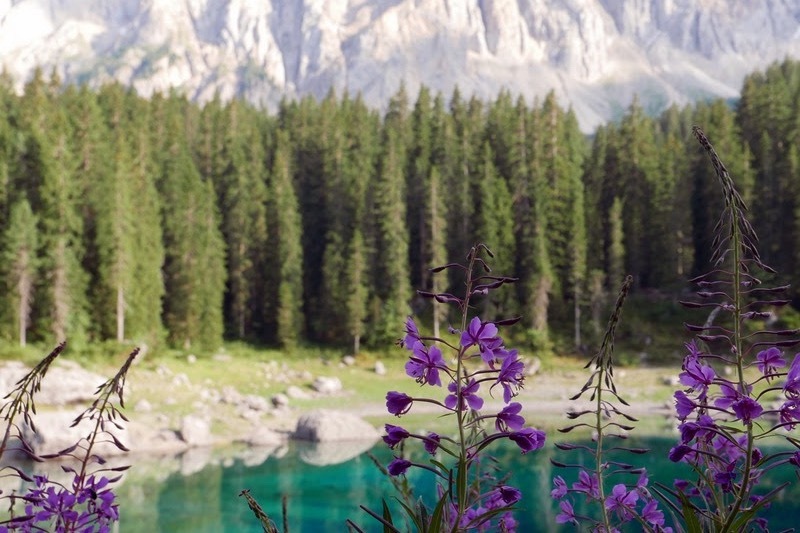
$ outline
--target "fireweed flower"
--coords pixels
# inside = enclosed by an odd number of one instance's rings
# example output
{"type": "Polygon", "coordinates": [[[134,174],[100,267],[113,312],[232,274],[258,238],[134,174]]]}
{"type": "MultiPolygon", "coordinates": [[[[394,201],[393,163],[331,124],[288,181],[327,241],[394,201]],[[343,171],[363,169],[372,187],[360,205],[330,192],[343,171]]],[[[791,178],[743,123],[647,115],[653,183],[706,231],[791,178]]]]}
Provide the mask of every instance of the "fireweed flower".
{"type": "Polygon", "coordinates": [[[784,393],[787,398],[800,399],[800,353],[795,355],[795,356],[790,366],[783,389],[784,393]]]}
{"type": "Polygon", "coordinates": [[[590,497],[595,499],[599,498],[599,482],[596,474],[590,474],[584,470],[579,471],[579,479],[573,485],[573,490],[577,492],[584,492],[590,497]]]}
{"type": "Polygon", "coordinates": [[[781,350],[776,347],[771,347],[766,350],[759,352],[756,357],[757,362],[757,366],[760,372],[769,380],[777,374],[779,368],[785,367],[786,363],[782,356],[781,350]]]}
{"type": "Polygon", "coordinates": [[[498,331],[496,325],[490,322],[482,322],[479,317],[474,317],[470,322],[466,330],[462,332],[460,344],[463,348],[467,348],[477,345],[480,350],[482,359],[487,363],[491,363],[495,358],[495,350],[499,350],[502,346],[502,341],[498,341],[497,335],[498,331]]]}
{"type": "Polygon", "coordinates": [[[793,429],[798,421],[800,421],[800,400],[796,399],[790,399],[782,404],[779,410],[779,415],[780,423],[789,431],[793,429]]]}
{"type": "Polygon", "coordinates": [[[412,355],[405,366],[406,373],[411,377],[414,377],[418,383],[441,386],[441,381],[439,375],[439,370],[444,370],[447,368],[442,356],[441,350],[435,345],[427,347],[418,339],[413,346],[412,355]]]}
{"type": "Polygon", "coordinates": [[[509,439],[516,443],[521,449],[523,454],[540,449],[544,446],[546,436],[543,431],[533,428],[524,428],[523,430],[508,434],[509,439]]]}
{"type": "Polygon", "coordinates": [[[664,528],[665,522],[663,511],[662,511],[657,508],[658,504],[657,500],[651,499],[645,505],[641,511],[640,515],[642,519],[653,526],[659,526],[659,531],[672,531],[672,528],[664,528]]]}
{"type": "Polygon", "coordinates": [[[454,409],[458,406],[457,410],[465,410],[467,405],[472,409],[477,411],[483,406],[484,400],[475,394],[481,385],[472,377],[467,385],[462,387],[460,392],[461,396],[460,401],[456,395],[458,392],[456,382],[451,382],[448,386],[448,390],[452,393],[445,398],[444,405],[450,409],[454,409]]]}
{"type": "Polygon", "coordinates": [[[424,442],[424,448],[429,454],[434,455],[438,449],[441,438],[437,433],[430,432],[424,442]]]}
{"type": "Polygon", "coordinates": [[[503,389],[503,395],[504,403],[508,403],[521,387],[524,379],[524,364],[519,360],[515,351],[506,357],[503,361],[495,383],[491,387],[501,385],[503,389]]]}
{"type": "Polygon", "coordinates": [[[567,494],[567,486],[564,480],[561,476],[555,476],[553,479],[554,489],[550,492],[552,499],[559,499],[563,497],[567,494]]]}
{"type": "Polygon", "coordinates": [[[763,411],[763,407],[758,402],[752,398],[746,396],[741,399],[732,405],[732,409],[736,415],[738,419],[747,424],[751,423],[754,419],[760,416],[763,411]]]}
{"type": "Polygon", "coordinates": [[[522,405],[517,402],[513,402],[502,409],[496,416],[496,421],[495,426],[498,432],[503,432],[516,431],[522,428],[525,422],[524,418],[518,414],[522,410],[522,405]]]}
{"type": "Polygon", "coordinates": [[[384,440],[391,448],[410,439],[421,440],[426,452],[437,457],[430,459],[430,466],[396,457],[388,464],[388,471],[393,476],[403,475],[411,466],[428,470],[437,475],[438,513],[428,513],[409,499],[417,524],[430,524],[433,516],[440,517],[439,527],[483,531],[512,530],[517,524],[509,513],[510,509],[521,497],[519,490],[505,485],[496,486],[498,477],[494,463],[489,469],[481,461],[484,451],[492,440],[509,438],[519,446],[523,454],[544,447],[546,433],[531,427],[526,427],[519,403],[509,403],[521,386],[524,375],[524,366],[515,350],[506,348],[498,332],[498,327],[512,325],[517,319],[498,320],[497,324],[466,315],[474,307],[471,300],[516,279],[487,274],[491,271],[481,256],[487,248],[477,244],[470,252],[467,265],[452,264],[434,269],[434,273],[453,268],[465,273],[465,297],[419,291],[420,296],[436,299],[440,303],[456,304],[461,313],[462,330],[447,328],[451,335],[457,335],[457,343],[436,337],[423,338],[414,320],[410,317],[405,320],[403,338],[397,343],[411,353],[405,365],[405,373],[421,384],[441,386],[446,382],[448,392],[443,399],[421,395],[413,397],[398,391],[389,391],[385,397],[388,413],[400,416],[409,412],[414,402],[431,403],[443,409],[457,425],[456,437],[441,437],[437,434],[415,435],[396,425],[387,424],[384,440]],[[480,395],[480,383],[486,381],[492,390],[497,385],[503,388],[505,405],[496,416],[473,413],[484,407],[484,400],[480,395]],[[483,428],[484,420],[495,418],[495,428],[483,428]],[[453,350],[446,358],[441,350],[453,350]],[[459,481],[457,487],[451,482],[457,477],[459,481]]]}
{"type": "Polygon", "coordinates": [[[400,426],[396,426],[391,424],[385,424],[385,429],[388,434],[382,437],[385,443],[392,449],[398,444],[410,436],[409,432],[400,426]]]}
{"type": "Polygon", "coordinates": [[[387,392],[386,401],[386,405],[389,413],[398,416],[407,413],[410,409],[413,402],[413,399],[404,393],[393,391],[387,392]]]}
{"type": "Polygon", "coordinates": [[[420,341],[420,336],[418,328],[415,323],[412,317],[408,316],[406,320],[405,325],[405,336],[400,340],[399,345],[413,351],[414,344],[418,341],[420,341]]]}
{"type": "Polygon", "coordinates": [[[706,399],[709,386],[712,384],[716,376],[715,371],[709,366],[701,363],[698,355],[693,350],[685,359],[683,367],[685,371],[678,375],[681,383],[695,391],[699,392],[698,398],[702,403],[706,399]]]}
{"type": "Polygon", "coordinates": [[[675,402],[677,415],[679,420],[684,420],[693,412],[696,407],[696,405],[684,392],[679,390],[674,393],[675,402]]]}
{"type": "Polygon", "coordinates": [[[613,487],[611,495],[605,499],[605,506],[608,511],[615,512],[624,520],[628,520],[633,518],[633,509],[638,499],[638,494],[634,491],[628,491],[624,484],[617,484],[613,487]]]}
{"type": "Polygon", "coordinates": [[[557,524],[572,523],[578,526],[578,522],[576,518],[572,504],[567,500],[562,500],[559,505],[561,512],[557,514],[555,519],[557,524]]]}
{"type": "Polygon", "coordinates": [[[395,476],[404,474],[407,470],[413,464],[409,461],[401,458],[395,457],[388,466],[388,471],[390,475],[395,476]]]}

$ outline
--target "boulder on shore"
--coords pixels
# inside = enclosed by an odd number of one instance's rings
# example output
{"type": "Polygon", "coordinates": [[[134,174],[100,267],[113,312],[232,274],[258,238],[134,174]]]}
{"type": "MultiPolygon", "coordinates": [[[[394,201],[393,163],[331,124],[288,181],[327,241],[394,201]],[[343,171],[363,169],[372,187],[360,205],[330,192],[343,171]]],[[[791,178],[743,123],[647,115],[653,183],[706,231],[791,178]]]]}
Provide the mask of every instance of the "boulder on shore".
{"type": "Polygon", "coordinates": [[[349,441],[377,439],[380,433],[371,425],[355,415],[338,411],[321,409],[313,411],[300,417],[293,435],[294,439],[316,442],[326,442],[349,441]]]}

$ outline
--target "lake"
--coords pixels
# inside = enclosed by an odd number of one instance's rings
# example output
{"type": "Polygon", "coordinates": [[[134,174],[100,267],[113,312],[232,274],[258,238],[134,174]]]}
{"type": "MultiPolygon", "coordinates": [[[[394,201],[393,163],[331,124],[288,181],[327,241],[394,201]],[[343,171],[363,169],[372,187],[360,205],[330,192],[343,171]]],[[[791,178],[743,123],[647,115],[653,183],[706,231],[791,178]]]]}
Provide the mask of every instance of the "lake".
{"type": "MultiPolygon", "coordinates": [[[[269,450],[235,450],[216,452],[193,450],[183,457],[156,460],[136,459],[129,476],[118,490],[121,506],[120,533],[258,533],[262,531],[243,498],[237,496],[247,487],[269,515],[280,521],[281,495],[288,496],[290,532],[346,531],[345,520],[351,518],[366,531],[381,531],[378,523],[358,508],[363,503],[373,509],[380,509],[382,497],[393,497],[391,485],[362,450],[351,444],[321,450],[311,445],[292,442],[285,447],[269,450]],[[324,464],[348,458],[337,464],[324,464]]],[[[542,451],[522,456],[514,443],[493,448],[493,455],[514,474],[508,483],[523,490],[524,497],[515,516],[521,523],[520,531],[533,532],[560,531],[553,520],[558,511],[549,495],[554,475],[560,474],[570,483],[577,475],[552,467],[549,456],[575,464],[588,460],[573,453],[558,452],[550,442],[542,451]]],[[[654,436],[630,439],[631,446],[651,448],[651,453],[631,459],[648,468],[652,484],[656,481],[671,485],[674,479],[688,472],[665,459],[667,452],[674,444],[674,436],[654,436]]],[[[794,472],[788,468],[761,481],[763,492],[783,481],[794,482],[769,511],[770,527],[775,530],[796,526],[800,515],[800,488],[794,472]]],[[[433,478],[423,471],[409,471],[409,479],[419,487],[422,494],[432,494],[433,478]]],[[[379,441],[371,451],[386,464],[391,458],[391,452],[379,441]]]]}

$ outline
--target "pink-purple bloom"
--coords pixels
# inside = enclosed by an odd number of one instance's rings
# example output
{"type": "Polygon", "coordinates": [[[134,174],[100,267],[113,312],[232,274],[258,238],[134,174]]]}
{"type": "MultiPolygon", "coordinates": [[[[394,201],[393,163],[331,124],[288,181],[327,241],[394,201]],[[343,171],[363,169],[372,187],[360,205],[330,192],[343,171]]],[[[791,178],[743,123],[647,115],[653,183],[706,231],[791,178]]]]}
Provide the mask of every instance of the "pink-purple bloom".
{"type": "Polygon", "coordinates": [[[519,414],[522,408],[521,404],[517,402],[513,402],[502,409],[496,416],[496,420],[495,425],[498,432],[503,432],[516,431],[522,428],[525,422],[524,418],[519,414]]]}
{"type": "Polygon", "coordinates": [[[502,349],[502,341],[497,336],[498,330],[496,325],[490,322],[483,322],[477,317],[473,317],[466,330],[461,333],[460,345],[464,348],[468,348],[472,346],[478,346],[481,352],[481,357],[485,362],[490,363],[495,359],[495,351],[502,349]]]}
{"type": "Polygon", "coordinates": [[[398,444],[410,436],[409,432],[400,426],[396,426],[391,424],[385,424],[385,429],[388,434],[382,437],[385,443],[392,449],[398,444]]]}
{"type": "Polygon", "coordinates": [[[622,519],[626,520],[633,517],[633,509],[638,499],[638,495],[636,491],[628,491],[626,485],[622,484],[617,484],[612,489],[612,493],[605,499],[605,506],[608,511],[616,511],[622,519]]]}
{"type": "Polygon", "coordinates": [[[413,399],[404,393],[393,391],[389,391],[386,396],[386,405],[389,413],[398,416],[407,413],[410,409],[413,402],[413,399]]]}
{"type": "Polygon", "coordinates": [[[418,339],[413,345],[412,354],[409,361],[406,363],[405,368],[407,375],[416,379],[416,381],[422,384],[426,383],[432,385],[441,386],[441,380],[439,376],[439,370],[444,370],[447,368],[442,356],[441,350],[435,345],[427,347],[418,339]]]}
{"type": "Polygon", "coordinates": [[[540,449],[544,446],[546,436],[543,431],[533,428],[525,428],[516,432],[507,434],[509,438],[521,448],[523,454],[540,449]]]}
{"type": "Polygon", "coordinates": [[[782,352],[778,348],[773,346],[758,353],[756,357],[758,369],[768,380],[777,374],[778,368],[786,367],[786,362],[782,356],[782,352]]]}
{"type": "Polygon", "coordinates": [[[731,406],[738,419],[742,420],[745,424],[749,424],[763,412],[763,408],[755,399],[745,396],[731,406]]]}
{"type": "Polygon", "coordinates": [[[795,356],[789,368],[783,390],[787,398],[800,399],[800,353],[795,355],[795,356]]]}
{"type": "Polygon", "coordinates": [[[524,379],[524,364],[519,360],[515,351],[507,356],[503,361],[495,383],[492,387],[497,385],[501,385],[503,389],[503,398],[505,403],[508,403],[521,387],[524,379]]]}
{"type": "Polygon", "coordinates": [[[646,503],[641,512],[642,519],[655,526],[664,526],[665,521],[663,512],[657,508],[657,500],[652,499],[646,503]]]}
{"type": "Polygon", "coordinates": [[[586,493],[590,497],[595,499],[599,498],[599,482],[596,474],[590,474],[584,470],[579,471],[579,479],[573,485],[573,490],[586,493]]]}
{"type": "Polygon", "coordinates": [[[554,499],[559,499],[563,497],[567,494],[567,486],[564,480],[561,476],[555,476],[553,479],[554,488],[551,491],[551,497],[554,499]]]}
{"type": "Polygon", "coordinates": [[[410,461],[400,458],[395,457],[390,463],[387,468],[390,475],[394,476],[403,475],[412,464],[410,461]]]}
{"type": "Polygon", "coordinates": [[[555,519],[557,524],[572,523],[578,526],[578,522],[576,518],[572,504],[567,500],[563,500],[559,503],[559,507],[561,512],[557,514],[555,519]]]}
{"type": "Polygon", "coordinates": [[[430,432],[427,437],[424,441],[424,448],[429,454],[434,455],[438,449],[441,438],[437,433],[430,432]]]}
{"type": "Polygon", "coordinates": [[[470,409],[478,410],[483,406],[484,400],[476,394],[481,385],[473,377],[466,385],[461,387],[460,393],[461,395],[460,399],[456,396],[458,393],[456,381],[451,382],[448,386],[448,390],[452,393],[445,398],[444,405],[450,409],[454,409],[461,410],[465,410],[468,405],[470,409]]]}
{"type": "Polygon", "coordinates": [[[418,328],[415,323],[412,317],[408,316],[406,320],[405,325],[405,335],[400,342],[400,346],[404,347],[410,350],[413,350],[414,344],[418,341],[420,341],[420,336],[418,328]]]}
{"type": "Polygon", "coordinates": [[[679,420],[685,420],[695,409],[696,405],[684,392],[679,390],[674,393],[676,410],[679,420]]]}

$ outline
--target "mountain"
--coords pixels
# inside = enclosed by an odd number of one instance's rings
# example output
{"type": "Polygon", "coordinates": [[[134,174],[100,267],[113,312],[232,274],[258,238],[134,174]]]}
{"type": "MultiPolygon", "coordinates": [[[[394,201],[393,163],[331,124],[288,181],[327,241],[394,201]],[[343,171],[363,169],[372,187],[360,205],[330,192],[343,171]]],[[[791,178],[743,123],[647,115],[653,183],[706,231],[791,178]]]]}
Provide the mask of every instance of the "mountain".
{"type": "Polygon", "coordinates": [[[744,75],[785,57],[800,57],[800,0],[210,0],[0,0],[0,62],[21,86],[37,65],[49,71],[54,67],[66,82],[97,84],[113,79],[131,85],[144,95],[174,87],[203,102],[217,92],[224,98],[237,95],[272,108],[284,97],[323,96],[330,90],[360,94],[373,106],[383,106],[403,81],[412,96],[421,83],[448,96],[457,85],[464,94],[492,99],[502,87],[530,98],[555,90],[561,102],[573,106],[585,131],[620,115],[636,93],[646,109],[656,112],[671,103],[683,103],[707,97],[736,98],[744,75]]]}

